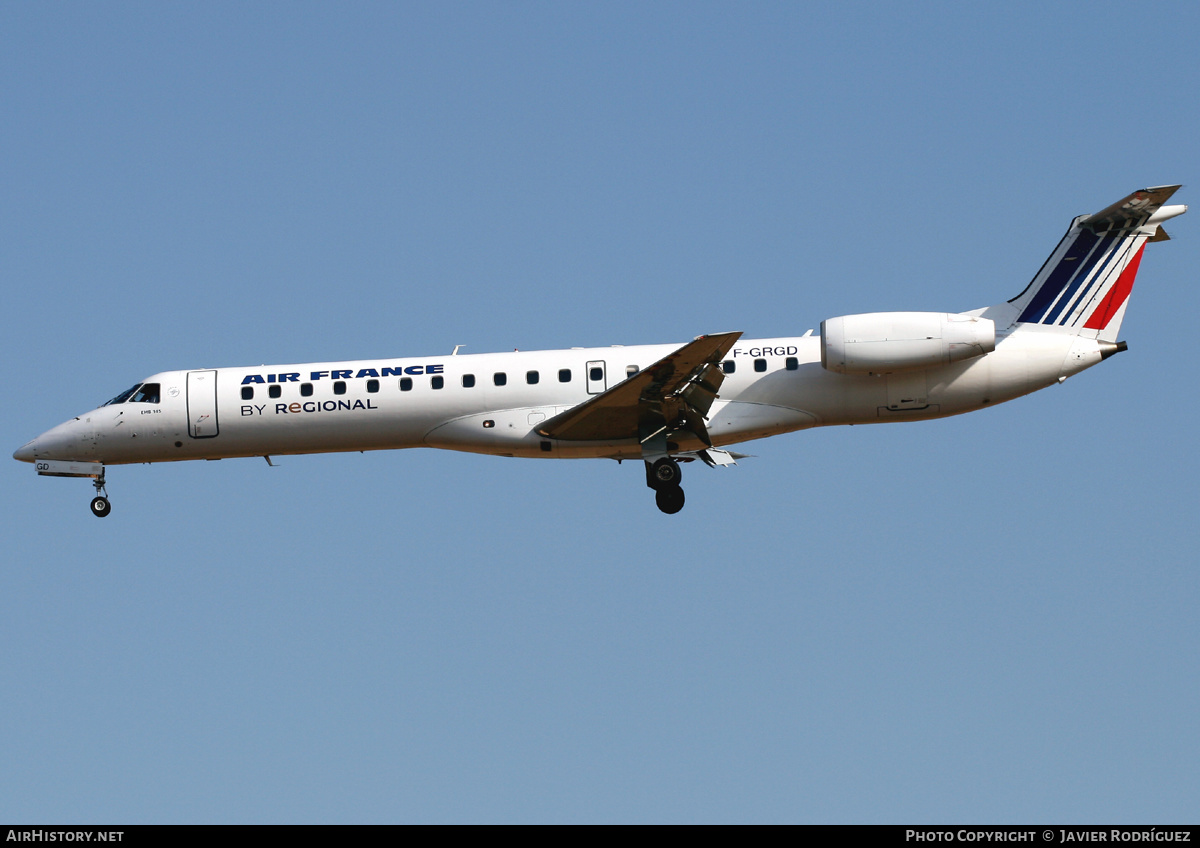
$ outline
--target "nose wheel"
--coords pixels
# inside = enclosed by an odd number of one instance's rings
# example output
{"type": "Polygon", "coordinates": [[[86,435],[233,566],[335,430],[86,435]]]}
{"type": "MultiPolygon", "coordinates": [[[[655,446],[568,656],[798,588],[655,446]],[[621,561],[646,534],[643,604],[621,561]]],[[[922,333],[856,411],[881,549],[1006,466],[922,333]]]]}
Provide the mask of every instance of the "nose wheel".
{"type": "Polygon", "coordinates": [[[681,471],[678,463],[672,457],[663,457],[652,463],[646,461],[647,485],[655,491],[656,504],[662,513],[671,514],[677,513],[683,508],[685,501],[684,493],[680,485],[681,471]]]}
{"type": "Polygon", "coordinates": [[[90,507],[92,512],[95,516],[100,518],[107,517],[111,511],[111,505],[108,499],[105,484],[104,470],[101,468],[100,475],[93,480],[93,485],[96,491],[96,496],[91,500],[90,507]]]}

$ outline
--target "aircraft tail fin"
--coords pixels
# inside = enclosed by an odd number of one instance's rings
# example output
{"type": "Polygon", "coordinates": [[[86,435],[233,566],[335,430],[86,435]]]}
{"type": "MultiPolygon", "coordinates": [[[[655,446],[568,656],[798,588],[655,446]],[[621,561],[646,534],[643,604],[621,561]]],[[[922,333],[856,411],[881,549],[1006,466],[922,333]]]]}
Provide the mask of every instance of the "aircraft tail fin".
{"type": "Polygon", "coordinates": [[[1095,214],[1075,217],[1066,234],[1025,291],[1008,302],[1013,324],[1037,324],[1058,327],[1078,335],[1085,335],[1105,341],[1116,341],[1146,242],[1169,240],[1160,224],[1188,210],[1184,205],[1165,206],[1166,202],[1180,186],[1174,185],[1142,189],[1095,214]]]}

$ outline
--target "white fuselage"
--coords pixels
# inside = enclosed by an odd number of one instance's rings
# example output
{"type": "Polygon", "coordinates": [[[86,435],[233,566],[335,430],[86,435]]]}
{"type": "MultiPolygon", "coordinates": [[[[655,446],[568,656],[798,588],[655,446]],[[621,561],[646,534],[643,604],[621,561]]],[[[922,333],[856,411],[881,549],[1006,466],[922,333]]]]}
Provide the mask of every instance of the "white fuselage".
{"type": "MultiPolygon", "coordinates": [[[[157,402],[130,400],[93,409],[39,436],[17,452],[15,457],[114,464],[326,452],[432,447],[497,455],[552,458],[643,458],[639,440],[587,442],[546,439],[535,431],[538,424],[599,394],[679,347],[667,344],[161,372],[143,381],[158,388],[157,402]]],[[[998,335],[992,353],[935,368],[877,376],[833,373],[822,366],[819,335],[738,341],[725,358],[725,379],[706,423],[714,447],[812,427],[934,418],[970,411],[1036,391],[1101,361],[1101,347],[1096,341],[1031,324],[998,335]]],[[[699,450],[706,446],[695,440],[672,447],[679,451],[699,450]]]]}
{"type": "Polygon", "coordinates": [[[833,317],[822,322],[820,334],[746,341],[738,331],[703,335],[681,345],[650,345],[160,372],[101,406],[49,430],[15,451],[14,458],[34,464],[39,475],[92,478],[96,493],[90,508],[100,518],[111,512],[104,485],[106,465],[310,453],[427,447],[519,457],[642,459],[658,509],[672,515],[684,507],[680,462],[699,460],[712,467],[734,464],[737,455],[722,446],[813,427],[936,418],[975,410],[1048,387],[1126,348],[1118,336],[1145,245],[1170,239],[1161,224],[1187,211],[1186,205],[1166,205],[1179,185],[1144,188],[1092,215],[1076,216],[1050,256],[1024,290],[1013,299],[969,312],[874,312],[833,317]]]}

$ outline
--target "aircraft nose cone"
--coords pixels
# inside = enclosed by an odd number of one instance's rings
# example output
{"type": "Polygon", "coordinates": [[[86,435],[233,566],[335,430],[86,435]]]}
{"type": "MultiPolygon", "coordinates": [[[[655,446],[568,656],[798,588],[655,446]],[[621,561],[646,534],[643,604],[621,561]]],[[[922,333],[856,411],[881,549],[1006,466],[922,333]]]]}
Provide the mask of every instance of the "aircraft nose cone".
{"type": "Polygon", "coordinates": [[[30,441],[13,453],[14,458],[20,461],[33,462],[43,459],[75,461],[90,460],[89,454],[94,447],[91,434],[79,419],[72,419],[49,430],[30,441]]]}

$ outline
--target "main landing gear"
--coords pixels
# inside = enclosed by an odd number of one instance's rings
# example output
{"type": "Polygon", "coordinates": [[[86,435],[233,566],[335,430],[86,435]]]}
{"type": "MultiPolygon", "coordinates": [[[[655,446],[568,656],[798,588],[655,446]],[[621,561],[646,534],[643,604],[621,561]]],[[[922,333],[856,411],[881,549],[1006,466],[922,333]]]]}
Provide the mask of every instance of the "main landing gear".
{"type": "Polygon", "coordinates": [[[100,518],[107,517],[111,511],[111,505],[107,497],[105,486],[104,470],[101,468],[100,475],[93,480],[93,485],[96,491],[96,496],[91,500],[90,507],[94,515],[100,518]]]}
{"type": "Polygon", "coordinates": [[[647,485],[655,491],[656,504],[661,511],[667,514],[676,514],[683,508],[685,501],[684,493],[680,485],[681,477],[681,470],[678,463],[672,457],[662,457],[652,464],[646,460],[647,485]]]}

